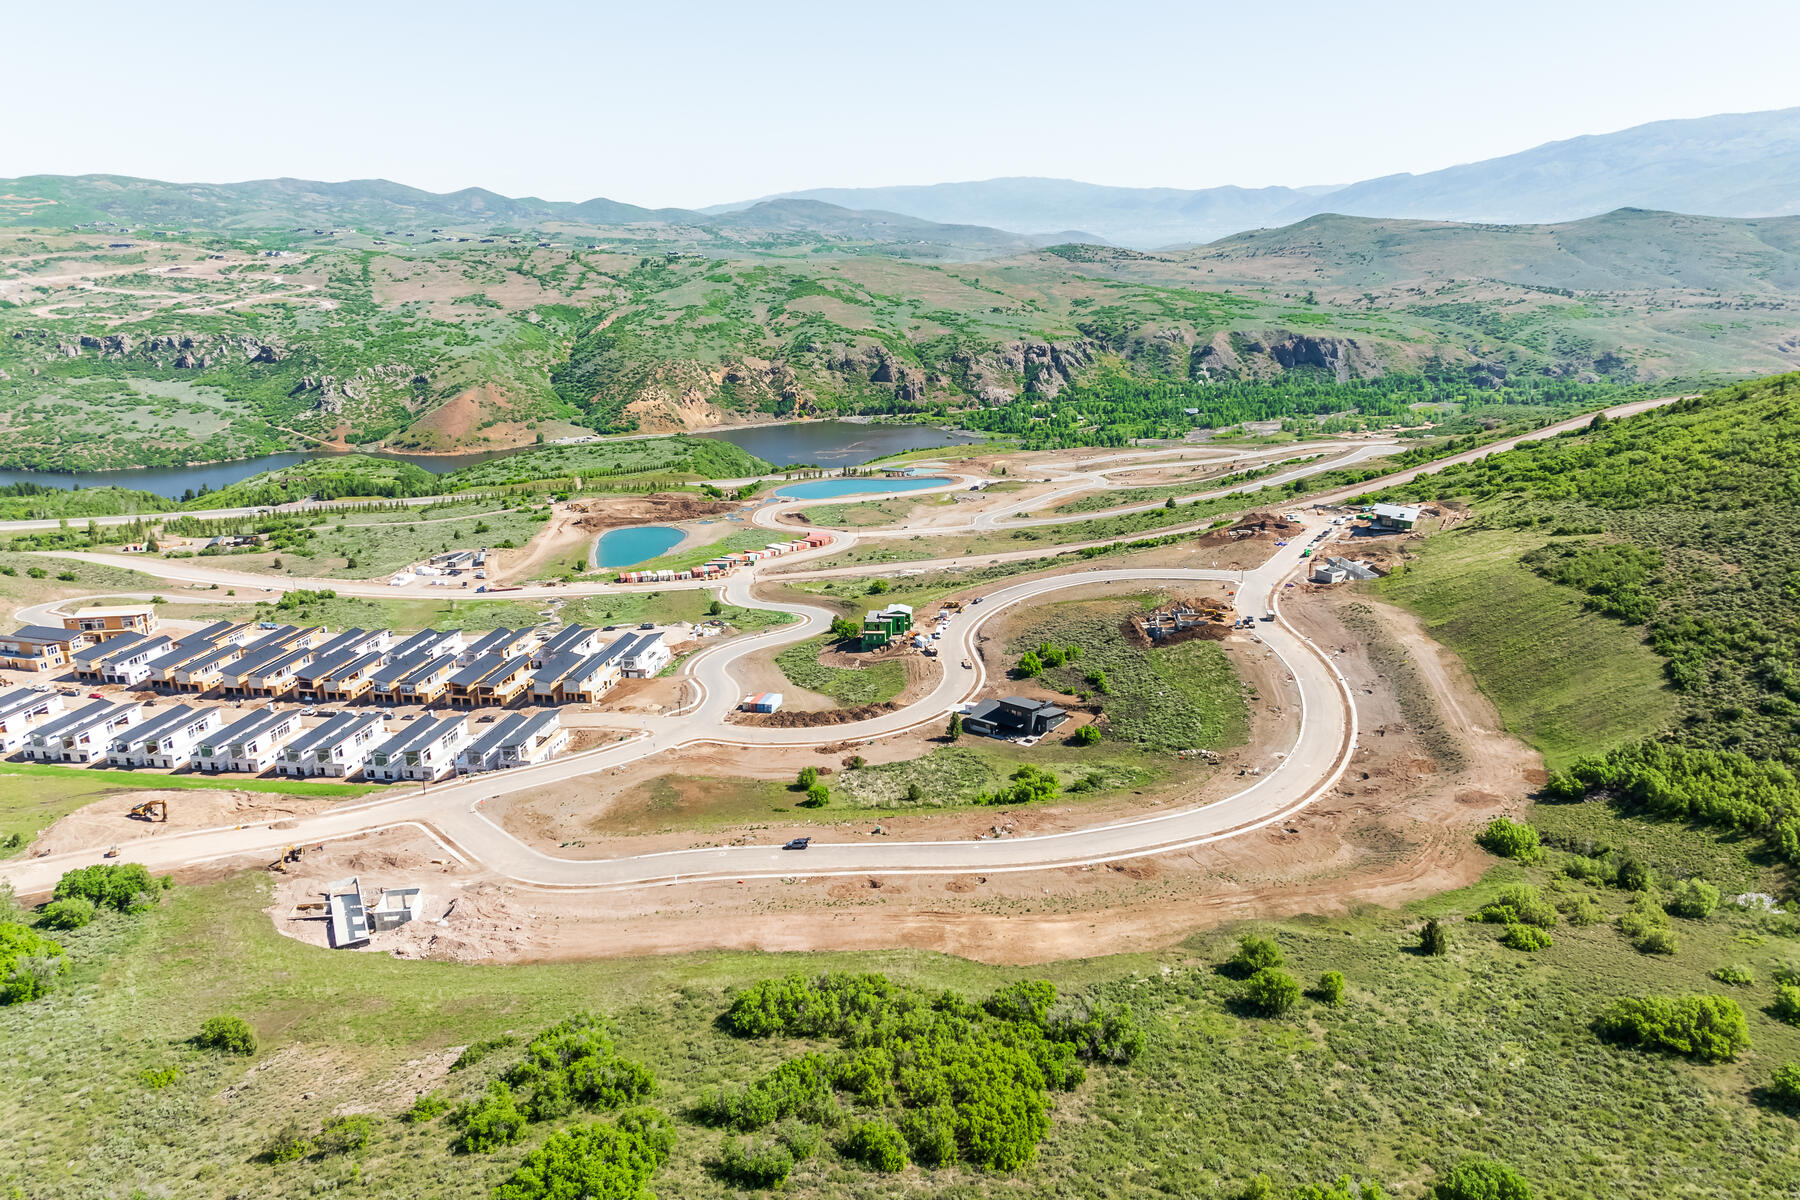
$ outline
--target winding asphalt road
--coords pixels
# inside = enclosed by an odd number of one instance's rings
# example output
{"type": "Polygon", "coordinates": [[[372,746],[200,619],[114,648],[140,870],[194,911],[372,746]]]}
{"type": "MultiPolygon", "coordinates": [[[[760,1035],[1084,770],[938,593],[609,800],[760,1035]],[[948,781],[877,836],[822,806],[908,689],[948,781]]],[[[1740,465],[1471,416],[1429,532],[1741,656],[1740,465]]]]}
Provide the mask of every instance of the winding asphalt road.
{"type": "MultiPolygon", "coordinates": [[[[738,727],[724,722],[740,695],[730,669],[743,656],[814,635],[832,616],[816,606],[751,601],[747,577],[733,581],[731,599],[795,613],[797,622],[708,648],[686,665],[700,693],[686,712],[626,741],[535,766],[476,776],[421,791],[394,792],[275,826],[220,827],[154,836],[131,842],[128,857],[158,872],[232,860],[267,861],[288,844],[328,841],[400,826],[422,827],[460,859],[525,883],[561,888],[627,888],[711,879],[811,875],[1019,871],[1109,861],[1199,844],[1284,818],[1334,784],[1355,742],[1356,718],[1350,691],[1329,659],[1283,621],[1259,622],[1256,633],[1292,674],[1300,697],[1300,722],[1280,764],[1233,796],[1210,804],[1085,830],[1033,837],[965,842],[816,842],[804,853],[752,846],[706,848],[605,860],[563,860],[526,846],[480,813],[483,801],[606,770],[681,746],[707,744],[759,746],[816,744],[821,730],[738,727]]],[[[829,727],[831,740],[869,740],[943,722],[953,705],[976,694],[984,682],[973,647],[981,626],[1009,608],[1070,589],[1111,582],[1234,581],[1238,572],[1133,568],[1089,571],[1021,582],[995,592],[953,620],[943,676],[931,693],[905,708],[866,721],[829,727]]],[[[1238,591],[1241,612],[1251,616],[1278,605],[1280,583],[1300,563],[1298,538],[1272,560],[1244,576],[1238,591]]],[[[21,896],[43,893],[68,868],[101,860],[97,848],[0,865],[21,896]]]]}
{"type": "MultiPolygon", "coordinates": [[[[1111,582],[1238,581],[1238,612],[1255,617],[1272,610],[1275,620],[1256,622],[1257,637],[1287,667],[1299,696],[1299,722],[1275,767],[1232,796],[1207,804],[1079,830],[1020,838],[930,842],[816,842],[805,852],[760,845],[701,848],[603,860],[570,860],[547,855],[518,841],[479,812],[485,800],[599,772],[682,746],[705,744],[759,746],[816,744],[820,730],[735,727],[724,721],[740,694],[730,668],[745,655],[793,643],[823,630],[833,614],[813,605],[757,600],[749,594],[757,573],[747,570],[723,584],[730,603],[792,612],[796,622],[707,648],[683,666],[697,693],[685,709],[611,745],[535,766],[473,777],[418,792],[393,790],[373,800],[337,806],[319,815],[274,825],[220,827],[155,836],[132,842],[129,857],[159,871],[226,861],[265,860],[289,844],[333,840],[406,825],[425,830],[454,857],[528,884],[556,888],[625,889],[725,878],[1024,871],[1114,861],[1204,844],[1284,819],[1330,789],[1347,766],[1358,736],[1352,691],[1331,660],[1280,616],[1280,592],[1321,520],[1308,516],[1307,531],[1249,573],[1157,568],[1078,569],[1001,588],[953,620],[942,677],[931,693],[902,709],[863,722],[829,727],[830,740],[872,740],[942,721],[956,702],[974,697],[985,683],[974,648],[981,626],[1014,605],[1040,600],[1058,591],[1111,582]]],[[[43,894],[68,868],[101,860],[99,847],[0,865],[0,873],[24,896],[43,894]]],[[[1346,496],[1577,427],[1592,418],[1585,417],[1349,489],[1346,496]]],[[[1669,401],[1665,398],[1608,410],[1626,416],[1669,401]]],[[[146,559],[160,570],[186,565],[146,559]]],[[[112,562],[111,556],[72,555],[112,562]]]]}

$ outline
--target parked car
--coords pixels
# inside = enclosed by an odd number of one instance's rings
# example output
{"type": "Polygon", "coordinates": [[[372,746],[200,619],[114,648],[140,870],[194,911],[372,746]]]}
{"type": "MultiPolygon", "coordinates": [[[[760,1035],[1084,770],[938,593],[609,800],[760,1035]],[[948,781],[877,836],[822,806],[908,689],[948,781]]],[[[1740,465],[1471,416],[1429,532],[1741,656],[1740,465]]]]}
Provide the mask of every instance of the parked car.
{"type": "Polygon", "coordinates": [[[95,691],[97,692],[90,692],[87,698],[97,700],[105,698],[102,693],[95,691]]]}
{"type": "Polygon", "coordinates": [[[657,625],[653,622],[645,622],[640,624],[638,628],[641,630],[654,630],[657,625]]]}
{"type": "Polygon", "coordinates": [[[789,841],[782,846],[782,850],[803,850],[807,849],[810,843],[810,837],[799,837],[789,841]]]}

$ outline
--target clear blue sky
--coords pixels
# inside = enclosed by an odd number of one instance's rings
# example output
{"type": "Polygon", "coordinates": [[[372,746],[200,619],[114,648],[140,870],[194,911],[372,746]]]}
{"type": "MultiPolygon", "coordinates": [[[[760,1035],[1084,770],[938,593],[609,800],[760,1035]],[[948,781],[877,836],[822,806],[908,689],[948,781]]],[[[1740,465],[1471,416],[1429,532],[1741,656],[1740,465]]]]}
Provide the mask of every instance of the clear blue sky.
{"type": "Polygon", "coordinates": [[[1660,119],[1800,105],[1800,4],[1793,0],[1557,0],[1250,4],[1005,2],[581,4],[576,2],[285,4],[169,0],[150,6],[101,1],[80,6],[16,5],[6,19],[0,174],[104,172],[212,182],[283,175],[331,180],[379,176],[440,191],[470,186],[571,201],[601,195],[638,204],[697,206],[802,188],[1044,175],[1139,187],[1333,183],[1490,157],[1555,139],[1660,119]]]}

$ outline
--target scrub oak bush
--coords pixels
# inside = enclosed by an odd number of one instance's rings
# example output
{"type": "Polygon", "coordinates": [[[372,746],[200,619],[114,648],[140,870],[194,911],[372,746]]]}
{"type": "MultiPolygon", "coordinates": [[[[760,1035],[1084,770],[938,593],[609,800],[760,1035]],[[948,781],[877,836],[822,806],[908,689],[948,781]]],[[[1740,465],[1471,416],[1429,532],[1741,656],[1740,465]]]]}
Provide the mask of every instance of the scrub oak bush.
{"type": "Polygon", "coordinates": [[[1430,918],[1419,932],[1419,945],[1420,953],[1426,956],[1442,956],[1448,954],[1450,943],[1449,930],[1435,918],[1430,918]]]}
{"type": "Polygon", "coordinates": [[[1519,924],[1545,929],[1552,928],[1557,923],[1558,915],[1554,906],[1540,896],[1536,889],[1527,885],[1515,885],[1502,891],[1499,896],[1476,913],[1471,920],[1508,925],[1519,924]]]}
{"type": "Polygon", "coordinates": [[[716,1172],[729,1181],[749,1188],[776,1188],[785,1182],[796,1164],[792,1153],[781,1142],[771,1139],[752,1139],[728,1138],[722,1143],[716,1172]]]}
{"type": "Polygon", "coordinates": [[[1536,861],[1542,853],[1538,831],[1531,825],[1502,816],[1494,819],[1476,836],[1477,843],[1492,854],[1528,863],[1536,861]]]}
{"type": "Polygon", "coordinates": [[[463,1105],[454,1117],[461,1133],[452,1141],[452,1149],[459,1153],[487,1153],[504,1146],[514,1144],[523,1139],[528,1121],[517,1106],[511,1088],[502,1081],[494,1081],[480,1099],[463,1105]]]}
{"type": "Polygon", "coordinates": [[[617,1056],[602,1020],[590,1013],[581,1013],[542,1031],[527,1044],[521,1061],[503,1075],[504,1084],[526,1095],[521,1109],[530,1120],[539,1121],[565,1116],[578,1106],[590,1109],[614,1109],[647,1098],[654,1089],[654,1077],[643,1065],[617,1056]]]}
{"type": "Polygon", "coordinates": [[[879,1118],[860,1122],[852,1127],[840,1147],[845,1156],[855,1159],[876,1170],[884,1172],[898,1172],[907,1165],[906,1143],[900,1131],[888,1121],[879,1118]]]}
{"type": "Polygon", "coordinates": [[[5,922],[0,924],[0,1005],[29,1002],[45,995],[68,967],[62,946],[21,924],[5,922]]]}
{"type": "Polygon", "coordinates": [[[1552,936],[1535,926],[1513,923],[1505,926],[1500,939],[1501,944],[1513,949],[1523,951],[1533,951],[1548,948],[1553,944],[1552,936]]]}
{"type": "Polygon", "coordinates": [[[1791,1113],[1800,1112],[1800,1064],[1789,1063],[1776,1069],[1764,1094],[1770,1105],[1791,1113]]]}
{"type": "MultiPolygon", "coordinates": [[[[844,1096],[864,1110],[858,1120],[880,1122],[880,1135],[857,1126],[840,1138],[840,1145],[876,1149],[872,1139],[927,1168],[957,1163],[998,1171],[1013,1171],[1031,1160],[1048,1129],[1049,1092],[1072,1089],[1086,1077],[1083,1062],[1125,1062],[1141,1053],[1144,1037],[1128,1010],[1097,1004],[1066,1004],[1049,983],[1015,982],[978,1006],[958,995],[899,985],[880,975],[831,974],[809,980],[801,976],[766,980],[738,992],[719,1023],[736,1036],[839,1041],[839,1051],[817,1049],[788,1060],[741,1088],[708,1093],[695,1108],[701,1120],[750,1132],[793,1119],[828,1128],[846,1125],[844,1096]]],[[[722,1155],[718,1172],[735,1180],[768,1148],[757,1142],[722,1155]]]]}
{"type": "Polygon", "coordinates": [[[1774,998],[1769,1008],[1770,1014],[1789,1024],[1800,1025],[1800,987],[1786,984],[1778,984],[1775,989],[1774,998]]]}
{"type": "Polygon", "coordinates": [[[133,913],[145,911],[159,900],[162,892],[173,884],[169,877],[154,878],[144,865],[136,863],[98,864],[68,871],[59,880],[53,892],[53,901],[75,898],[86,899],[95,905],[133,913]]]}
{"type": "Polygon", "coordinates": [[[1299,998],[1301,990],[1299,985],[1288,973],[1272,967],[1265,967],[1253,973],[1245,983],[1242,999],[1247,1008],[1258,1015],[1271,1018],[1285,1013],[1299,998]]]}
{"type": "Polygon", "coordinates": [[[1320,1002],[1333,1006],[1343,1005],[1346,998],[1346,983],[1343,975],[1336,971],[1326,971],[1321,976],[1313,992],[1320,1002]]]}
{"type": "Polygon", "coordinates": [[[1432,1187],[1431,1200],[1533,1200],[1534,1193],[1527,1182],[1510,1167],[1484,1159],[1471,1157],[1459,1161],[1432,1187]]]}
{"type": "Polygon", "coordinates": [[[79,929],[91,923],[97,910],[93,901],[81,896],[72,896],[59,900],[55,900],[46,905],[38,921],[41,927],[57,930],[70,930],[79,929]]]}
{"type": "Polygon", "coordinates": [[[198,1047],[247,1056],[255,1053],[257,1042],[254,1032],[246,1022],[236,1016],[222,1015],[207,1019],[193,1041],[198,1047]]]}
{"type": "Polygon", "coordinates": [[[1750,967],[1740,964],[1727,964],[1716,969],[1712,974],[1713,979],[1734,986],[1753,986],[1756,980],[1755,973],[1750,967]]]}
{"type": "Polygon", "coordinates": [[[1704,919],[1716,909],[1720,901],[1719,889],[1701,880],[1687,879],[1676,884],[1665,904],[1666,911],[1676,916],[1691,919],[1704,919]]]}
{"type": "Polygon", "coordinates": [[[1726,997],[1707,995],[1687,995],[1674,997],[1649,996],[1617,998],[1599,1017],[1594,1026],[1602,1038],[1636,1048],[1679,1055],[1705,1062],[1727,1061],[1750,1045],[1745,1016],[1736,1002],[1726,997]]]}
{"type": "Polygon", "coordinates": [[[572,1200],[577,1197],[611,1200],[639,1200],[648,1196],[647,1182],[666,1159],[669,1147],[645,1137],[642,1132],[621,1126],[593,1123],[553,1133],[542,1145],[526,1156],[514,1173],[495,1190],[495,1200],[572,1200]]]}
{"type": "Polygon", "coordinates": [[[1246,979],[1263,968],[1279,968],[1285,964],[1285,958],[1277,942],[1270,938],[1252,934],[1240,936],[1238,949],[1227,962],[1228,971],[1246,979]]]}

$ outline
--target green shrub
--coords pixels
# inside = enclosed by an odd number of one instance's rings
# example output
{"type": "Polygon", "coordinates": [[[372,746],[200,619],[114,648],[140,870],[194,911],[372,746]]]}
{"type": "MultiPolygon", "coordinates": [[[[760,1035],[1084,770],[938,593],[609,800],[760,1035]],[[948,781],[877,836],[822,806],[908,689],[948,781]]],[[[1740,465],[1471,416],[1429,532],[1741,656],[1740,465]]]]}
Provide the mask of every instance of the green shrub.
{"type": "Polygon", "coordinates": [[[1554,906],[1540,896],[1536,889],[1527,885],[1514,885],[1503,890],[1496,899],[1479,910],[1472,919],[1488,923],[1519,924],[1545,929],[1551,928],[1557,923],[1558,915],[1554,906]]]}
{"type": "Polygon", "coordinates": [[[957,1160],[957,1118],[954,1109],[945,1104],[907,1111],[902,1118],[902,1130],[911,1152],[912,1159],[923,1167],[933,1168],[953,1165],[957,1160]]]}
{"type": "Polygon", "coordinates": [[[0,1005],[28,1002],[47,994],[59,976],[68,969],[62,946],[24,925],[13,922],[0,922],[0,1005]]]}
{"type": "Polygon", "coordinates": [[[502,1081],[494,1081],[481,1098],[460,1108],[455,1119],[461,1131],[451,1146],[457,1153],[487,1153],[504,1146],[514,1144],[523,1139],[527,1123],[525,1115],[517,1108],[511,1088],[502,1081]]]}
{"type": "Polygon", "coordinates": [[[1534,926],[1515,923],[1506,925],[1499,940],[1501,944],[1513,949],[1523,951],[1534,951],[1547,948],[1554,944],[1550,934],[1534,926]]]}
{"type": "Polygon", "coordinates": [[[1534,1193],[1528,1183],[1511,1168],[1485,1159],[1470,1157],[1457,1162],[1444,1177],[1433,1184],[1430,1200],[1533,1200],[1534,1193]]]}
{"type": "Polygon", "coordinates": [[[1727,964],[1714,970],[1711,975],[1715,980],[1734,986],[1753,986],[1756,981],[1755,973],[1750,967],[1740,964],[1727,964]]]}
{"type": "Polygon", "coordinates": [[[159,1068],[143,1068],[139,1074],[140,1081],[147,1089],[160,1090],[172,1085],[180,1079],[181,1073],[178,1068],[171,1066],[159,1068]]]}
{"type": "Polygon", "coordinates": [[[819,782],[820,774],[817,766],[809,765],[800,769],[796,779],[795,788],[800,791],[807,791],[819,782]]]}
{"type": "Polygon", "coordinates": [[[830,794],[828,785],[820,782],[813,784],[806,789],[806,796],[800,803],[806,807],[818,808],[828,806],[830,794]]]}
{"type": "Polygon", "coordinates": [[[1069,744],[1077,746],[1089,746],[1101,742],[1101,733],[1097,726],[1090,724],[1081,726],[1072,733],[1068,739],[1069,744]]]}
{"type": "Polygon", "coordinates": [[[1537,860],[1542,853],[1538,831],[1531,825],[1502,816],[1494,819],[1477,835],[1476,842],[1492,854],[1529,863],[1537,860]]]}
{"type": "Polygon", "coordinates": [[[153,877],[144,865],[136,863],[98,864],[68,871],[59,880],[53,892],[53,900],[76,898],[86,899],[98,907],[109,907],[125,912],[141,912],[154,905],[171,882],[167,877],[160,879],[153,877]]]}
{"type": "Polygon", "coordinates": [[[1774,997],[1769,1009],[1771,1015],[1789,1024],[1800,1024],[1800,987],[1786,984],[1777,984],[1774,997]]]}
{"type": "Polygon", "coordinates": [[[264,1144],[259,1157],[268,1163],[281,1163],[299,1160],[313,1151],[313,1141],[296,1122],[290,1121],[270,1136],[264,1144]]]}
{"type": "Polygon", "coordinates": [[[1240,936],[1238,948],[1226,965],[1245,979],[1263,968],[1278,968],[1285,965],[1285,957],[1279,945],[1274,939],[1252,934],[1240,936]]]}
{"type": "Polygon", "coordinates": [[[247,1056],[255,1053],[257,1040],[253,1030],[244,1020],[236,1016],[222,1015],[208,1019],[193,1040],[198,1047],[247,1056]]]}
{"type": "Polygon", "coordinates": [[[1635,896],[1628,911],[1620,916],[1618,923],[1621,932],[1640,953],[1674,954],[1679,943],[1670,928],[1667,916],[1652,894],[1646,892],[1635,896]]]}
{"type": "Polygon", "coordinates": [[[788,1148],[776,1140],[728,1138],[721,1145],[717,1172],[729,1181],[744,1187],[759,1188],[774,1188],[784,1184],[796,1164],[788,1148]]]}
{"type": "Polygon", "coordinates": [[[1027,651],[1022,656],[1016,669],[1016,674],[1021,677],[1029,678],[1041,675],[1045,666],[1036,651],[1027,651]]]}
{"type": "Polygon", "coordinates": [[[446,1099],[433,1093],[422,1093],[417,1095],[411,1106],[401,1114],[400,1118],[404,1123],[415,1124],[428,1122],[435,1119],[449,1109],[450,1105],[446,1099]]]}
{"type": "Polygon", "coordinates": [[[1800,1112],[1800,1064],[1788,1063],[1776,1069],[1765,1092],[1766,1099],[1774,1106],[1789,1112],[1800,1112]]]}
{"type": "Polygon", "coordinates": [[[1301,990],[1299,984],[1285,972],[1273,967],[1265,967],[1253,973],[1245,983],[1242,997],[1246,1007],[1260,1016],[1272,1017],[1282,1015],[1298,1000],[1301,990]]]}
{"type": "Polygon", "coordinates": [[[1720,901],[1720,894],[1717,888],[1701,880],[1688,879],[1680,882],[1672,889],[1669,899],[1665,904],[1665,910],[1673,915],[1689,919],[1704,919],[1716,909],[1720,901]]]}
{"type": "Polygon", "coordinates": [[[517,1036],[506,1034],[472,1043],[465,1047],[450,1067],[450,1071],[458,1071],[474,1065],[498,1050],[517,1044],[517,1036]]]}
{"type": "Polygon", "coordinates": [[[539,1147],[527,1155],[516,1170],[494,1191],[495,1200],[636,1200],[648,1196],[647,1183],[666,1157],[634,1131],[597,1122],[554,1133],[539,1147]]]}
{"type": "Polygon", "coordinates": [[[797,1163],[810,1159],[818,1153],[823,1143],[822,1135],[817,1127],[795,1120],[785,1120],[773,1127],[772,1134],[789,1152],[797,1163]]]}
{"type": "Polygon", "coordinates": [[[906,1143],[900,1131],[887,1120],[871,1119],[853,1126],[839,1148],[844,1154],[876,1170],[886,1172],[898,1172],[907,1165],[906,1143]]]}
{"type": "Polygon", "coordinates": [[[317,1152],[323,1155],[355,1153],[365,1149],[375,1129],[375,1119],[368,1114],[357,1113],[333,1116],[325,1121],[319,1135],[313,1142],[317,1152]]]}
{"type": "Polygon", "coordinates": [[[652,1074],[638,1063],[616,1056],[603,1022],[592,1013],[580,1013],[542,1031],[529,1042],[519,1063],[504,1074],[503,1081],[513,1089],[531,1089],[522,1109],[533,1121],[550,1120],[570,1113],[576,1106],[604,1109],[615,1108],[647,1098],[655,1087],[652,1074]]]}
{"type": "Polygon", "coordinates": [[[94,902],[82,896],[72,896],[59,900],[54,900],[44,907],[38,923],[43,927],[58,930],[72,930],[82,928],[92,922],[97,910],[94,902]]]}
{"type": "Polygon", "coordinates": [[[1557,906],[1563,917],[1571,926],[1580,928],[1597,924],[1605,919],[1604,911],[1594,896],[1581,892],[1557,900],[1557,906]]]}
{"type": "Polygon", "coordinates": [[[1449,930],[1435,918],[1430,918],[1421,929],[1419,935],[1419,945],[1420,953],[1426,956],[1443,956],[1449,953],[1450,941],[1449,930]]]}
{"type": "Polygon", "coordinates": [[[1320,1002],[1333,1006],[1343,1005],[1346,999],[1346,983],[1343,975],[1336,971],[1326,971],[1321,976],[1313,993],[1320,1002]]]}
{"type": "Polygon", "coordinates": [[[1688,995],[1675,997],[1626,997],[1613,1001],[1596,1021],[1596,1030],[1603,1038],[1641,1049],[1670,1053],[1706,1062],[1726,1061],[1750,1045],[1744,1014],[1735,1001],[1722,996],[1688,995]]]}

